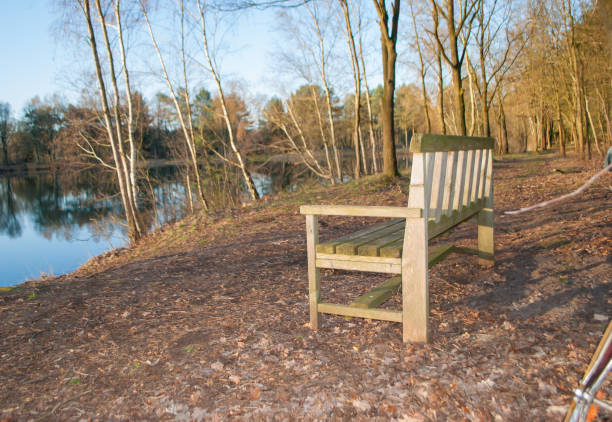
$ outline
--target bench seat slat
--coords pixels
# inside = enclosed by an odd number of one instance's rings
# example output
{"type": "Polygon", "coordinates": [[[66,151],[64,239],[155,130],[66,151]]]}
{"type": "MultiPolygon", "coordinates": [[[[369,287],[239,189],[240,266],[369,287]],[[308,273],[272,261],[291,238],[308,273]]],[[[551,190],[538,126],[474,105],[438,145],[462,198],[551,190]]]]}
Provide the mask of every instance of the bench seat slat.
{"type": "Polygon", "coordinates": [[[375,225],[365,228],[356,232],[351,233],[333,240],[327,242],[323,242],[318,244],[316,249],[318,253],[336,253],[336,246],[344,242],[349,241],[353,239],[361,237],[382,229],[388,227],[395,225],[404,224],[405,219],[399,218],[398,219],[394,219],[375,225]]]}
{"type": "Polygon", "coordinates": [[[404,236],[404,224],[400,229],[394,232],[388,234],[377,239],[373,239],[365,243],[358,247],[357,255],[361,256],[380,256],[380,249],[386,246],[399,240],[403,240],[404,236]]]}
{"type": "MultiPolygon", "coordinates": [[[[380,224],[371,227],[364,237],[363,231],[358,232],[330,242],[318,245],[316,253],[337,253],[345,255],[353,255],[378,257],[401,258],[404,236],[404,229],[405,220],[401,219],[392,226],[380,224]]],[[[451,228],[471,218],[484,207],[484,200],[478,200],[459,211],[455,210],[450,216],[443,215],[438,223],[430,217],[428,228],[428,236],[430,240],[447,231],[451,228]]]]}
{"type": "Polygon", "coordinates": [[[364,236],[350,239],[336,246],[336,253],[347,255],[358,255],[359,246],[366,245],[379,239],[398,232],[402,230],[402,229],[406,222],[401,222],[399,224],[383,227],[364,236]]]}

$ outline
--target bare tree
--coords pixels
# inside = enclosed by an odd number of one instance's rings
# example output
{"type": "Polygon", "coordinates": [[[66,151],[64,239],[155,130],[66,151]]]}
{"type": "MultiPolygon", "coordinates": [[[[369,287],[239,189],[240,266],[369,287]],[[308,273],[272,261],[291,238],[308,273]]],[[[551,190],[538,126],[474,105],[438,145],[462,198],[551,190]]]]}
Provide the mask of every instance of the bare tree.
{"type": "Polygon", "coordinates": [[[361,11],[358,1],[354,4],[356,4],[358,16],[358,28],[359,50],[359,55],[365,91],[368,121],[368,130],[370,141],[370,145],[372,160],[372,169],[373,173],[378,173],[378,164],[376,148],[376,138],[374,132],[373,117],[371,99],[367,79],[367,70],[363,50],[362,28],[361,11]]]}
{"type": "Polygon", "coordinates": [[[490,119],[490,108],[497,91],[506,74],[514,64],[525,45],[527,38],[523,36],[522,32],[513,27],[514,23],[514,17],[511,0],[501,3],[497,0],[486,1],[480,0],[476,14],[477,27],[476,44],[478,49],[480,66],[480,82],[479,91],[481,102],[483,125],[483,136],[491,136],[490,119]]]}
{"type": "Polygon", "coordinates": [[[423,101],[423,106],[426,119],[426,129],[427,133],[431,133],[431,122],[429,108],[429,103],[426,86],[426,78],[427,70],[425,66],[419,33],[419,28],[417,27],[416,16],[413,5],[413,0],[410,0],[410,7],[411,15],[415,37],[415,41],[417,49],[419,60],[419,72],[421,80],[421,84],[423,101]]]}
{"type": "MultiPolygon", "coordinates": [[[[137,194],[135,174],[128,170],[128,161],[135,162],[137,158],[132,136],[128,136],[130,155],[126,154],[124,147],[125,140],[122,129],[122,122],[120,114],[120,94],[115,67],[115,54],[112,49],[107,30],[106,16],[102,11],[101,0],[95,0],[97,15],[103,37],[102,47],[106,50],[106,58],[107,72],[111,82],[112,92],[112,101],[109,101],[109,94],[107,90],[96,35],[94,30],[92,13],[89,0],[79,0],[79,4],[87,30],[89,44],[95,69],[96,77],[106,132],[113,156],[113,165],[104,164],[114,169],[120,189],[121,197],[126,217],[130,242],[136,242],[144,233],[141,223],[137,202],[137,194]]],[[[122,26],[120,18],[115,20],[114,26],[122,40],[122,26]]],[[[121,59],[124,72],[128,72],[124,50],[121,46],[121,59]]],[[[87,151],[101,162],[102,160],[95,152],[92,147],[87,151]]],[[[115,0],[114,9],[119,14],[119,0],[115,0]]],[[[129,79],[124,82],[129,85],[129,79]]],[[[130,102],[127,107],[132,107],[130,102]]]]}
{"type": "Polygon", "coordinates": [[[178,2],[180,13],[180,27],[181,49],[180,53],[183,75],[183,82],[185,86],[182,91],[185,101],[181,101],[167,70],[166,62],[162,54],[153,30],[145,4],[143,0],[139,0],[143,16],[154,48],[157,54],[160,64],[163,78],[166,84],[180,124],[190,160],[190,164],[192,168],[192,173],[195,179],[197,191],[202,207],[207,210],[209,205],[203,191],[199,168],[191,115],[191,103],[189,99],[189,91],[188,80],[186,70],[184,21],[185,17],[184,4],[182,0],[178,2]],[[181,102],[185,104],[187,110],[183,110],[181,102]]]}
{"type": "Polygon", "coordinates": [[[207,68],[214,79],[222,109],[227,131],[230,146],[237,160],[234,164],[239,168],[241,172],[250,195],[253,200],[259,199],[259,195],[256,189],[241,152],[236,143],[234,132],[229,115],[227,107],[226,100],[218,71],[211,57],[207,33],[206,10],[206,3],[203,4],[201,0],[197,0],[197,4],[200,20],[200,27],[204,51],[206,56],[207,68]]]}
{"type": "MultiPolygon", "coordinates": [[[[352,135],[353,139],[353,144],[355,152],[354,175],[355,180],[359,178],[361,173],[360,165],[361,161],[360,147],[361,141],[360,133],[361,87],[361,73],[356,49],[349,8],[346,0],[340,0],[340,6],[341,6],[345,22],[345,34],[350,54],[353,75],[354,87],[354,108],[353,131],[352,135]]],[[[368,173],[364,161],[364,173],[368,173]]]]}
{"type": "Polygon", "coordinates": [[[475,8],[480,0],[466,0],[460,3],[458,14],[455,9],[455,0],[430,0],[432,7],[432,15],[434,23],[434,38],[438,45],[438,49],[444,59],[451,69],[454,96],[459,135],[466,135],[467,131],[466,125],[464,92],[462,84],[462,69],[467,50],[467,46],[475,16],[475,8]],[[448,52],[444,46],[444,39],[439,31],[439,27],[440,17],[446,21],[446,33],[448,48],[448,52]],[[465,39],[462,50],[459,44],[460,37],[463,32],[465,39]]]}
{"type": "MultiPolygon", "coordinates": [[[[565,36],[565,46],[569,60],[575,105],[575,124],[577,141],[577,145],[581,159],[585,159],[585,152],[587,145],[585,108],[584,64],[579,49],[579,45],[580,41],[577,32],[577,27],[579,24],[578,11],[575,5],[575,0],[556,0],[555,2],[560,12],[565,36]]],[[[590,147],[588,150],[590,160],[590,147]]]]}
{"type": "MultiPolygon", "coordinates": [[[[312,2],[301,8],[306,12],[302,15],[296,10],[293,14],[285,10],[281,16],[285,18],[281,21],[284,30],[297,45],[292,44],[291,52],[283,51],[281,60],[292,68],[292,71],[301,76],[312,89],[320,84],[324,93],[324,104],[325,108],[322,112],[325,116],[321,115],[316,107],[317,123],[323,142],[331,147],[335,169],[335,179],[341,182],[343,178],[342,174],[341,157],[339,153],[338,138],[335,115],[336,111],[335,98],[332,94],[333,90],[330,80],[329,71],[331,51],[331,45],[336,37],[329,35],[330,28],[337,32],[337,26],[330,27],[329,22],[332,15],[323,13],[320,3],[312,2]]],[[[312,91],[313,99],[318,100],[318,96],[312,91]]]]}
{"type": "Polygon", "coordinates": [[[399,174],[397,166],[395,146],[394,113],[395,71],[396,67],[397,53],[396,48],[398,32],[400,9],[400,0],[394,0],[391,7],[392,12],[391,17],[391,22],[389,22],[389,15],[385,0],[373,0],[378,15],[381,38],[382,61],[383,71],[383,87],[382,110],[381,116],[383,133],[383,175],[390,177],[395,177],[399,174]]]}

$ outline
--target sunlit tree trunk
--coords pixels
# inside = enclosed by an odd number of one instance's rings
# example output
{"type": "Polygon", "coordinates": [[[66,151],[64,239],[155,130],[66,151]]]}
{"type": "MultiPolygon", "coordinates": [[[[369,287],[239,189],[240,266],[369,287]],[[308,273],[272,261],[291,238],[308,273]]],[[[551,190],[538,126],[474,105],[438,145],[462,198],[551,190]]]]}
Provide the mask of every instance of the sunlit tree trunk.
{"type": "Polygon", "coordinates": [[[462,68],[467,49],[465,46],[469,38],[473,21],[475,16],[474,9],[479,0],[470,0],[460,3],[460,8],[458,16],[455,11],[455,0],[443,0],[443,6],[439,5],[437,0],[430,0],[432,7],[432,15],[434,23],[434,38],[438,46],[442,56],[451,69],[451,73],[457,123],[458,125],[457,130],[459,135],[466,135],[467,131],[466,122],[464,92],[462,78],[462,68]],[[447,34],[449,49],[448,54],[444,49],[442,36],[439,32],[439,22],[440,16],[446,21],[447,27],[447,34]],[[463,50],[459,52],[459,35],[465,30],[465,41],[463,50]]]}
{"type": "Polygon", "coordinates": [[[381,34],[382,63],[383,71],[383,87],[382,110],[381,114],[383,137],[383,175],[390,177],[395,177],[399,175],[397,164],[395,146],[394,113],[395,76],[397,55],[396,48],[399,21],[400,5],[400,0],[395,0],[392,5],[391,28],[389,28],[389,17],[385,0],[374,0],[374,2],[379,20],[379,26],[381,34]]]}
{"type": "Polygon", "coordinates": [[[134,137],[134,115],[131,88],[124,44],[123,33],[121,21],[120,6],[119,0],[115,0],[115,15],[119,40],[122,67],[122,71],[126,93],[126,97],[128,113],[127,120],[128,132],[129,158],[129,173],[130,185],[133,201],[136,203],[138,196],[136,174],[137,154],[134,137]]]}
{"type": "Polygon", "coordinates": [[[319,64],[318,69],[325,93],[326,102],[329,126],[329,130],[332,147],[338,180],[340,182],[342,182],[342,169],[337,144],[335,125],[333,114],[333,109],[331,93],[327,79],[325,51],[325,47],[323,37],[320,28],[318,19],[308,3],[305,6],[313,21],[319,44],[319,64]]]}
{"type": "Polygon", "coordinates": [[[429,102],[426,87],[426,73],[424,61],[420,42],[419,31],[417,27],[415,13],[413,9],[413,1],[411,0],[410,3],[410,8],[412,20],[416,43],[420,66],[419,71],[420,75],[424,110],[426,121],[426,132],[431,134],[431,123],[429,107],[429,102]]]}
{"type": "Polygon", "coordinates": [[[87,28],[90,47],[92,54],[106,131],[113,155],[114,169],[116,174],[127,223],[129,240],[133,243],[140,239],[142,234],[137,206],[131,193],[129,178],[129,173],[125,164],[125,157],[121,156],[122,152],[121,145],[123,141],[120,127],[114,127],[113,120],[116,126],[119,122],[118,109],[118,91],[114,71],[113,57],[106,33],[106,23],[102,14],[99,0],[96,0],[96,7],[98,11],[100,23],[104,36],[105,44],[109,57],[107,57],[111,75],[111,80],[115,81],[114,85],[116,102],[114,106],[115,120],[111,114],[111,109],[108,102],[107,91],[102,69],[100,57],[98,51],[96,37],[93,29],[91,9],[89,0],[82,0],[80,4],[87,28]]]}
{"type": "Polygon", "coordinates": [[[437,51],[438,77],[438,91],[439,113],[439,117],[441,126],[441,130],[442,134],[447,134],[447,127],[445,118],[444,97],[444,88],[443,73],[442,60],[441,53],[438,46],[437,51]]]}
{"type": "Polygon", "coordinates": [[[363,77],[365,91],[367,111],[368,115],[368,129],[370,141],[370,146],[372,158],[372,165],[373,173],[378,173],[378,168],[376,146],[376,139],[374,131],[372,110],[370,93],[367,81],[367,75],[363,50],[361,32],[361,23],[360,21],[358,26],[359,40],[359,54],[363,77]]]}
{"type": "Polygon", "coordinates": [[[585,105],[587,116],[589,120],[589,125],[591,128],[597,151],[601,157],[605,156],[604,152],[600,146],[599,140],[594,123],[593,122],[592,116],[590,111],[588,97],[585,97],[585,105]]]}
{"type": "MultiPolygon", "coordinates": [[[[191,123],[187,121],[187,117],[183,115],[183,111],[180,105],[178,96],[168,74],[165,62],[160,50],[150,22],[148,16],[143,0],[139,0],[139,2],[148,30],[152,42],[157,54],[165,81],[171,96],[183,134],[189,155],[190,159],[190,163],[196,182],[196,186],[202,207],[206,210],[210,207],[204,195],[199,171],[198,160],[194,139],[192,133],[189,129],[191,123]]],[[[182,0],[179,4],[182,12],[183,8],[182,0]]],[[[180,16],[183,17],[183,11],[180,16]]],[[[182,37],[185,35],[181,32],[182,37]]],[[[182,32],[182,24],[181,29],[182,32]]]]}
{"type": "MultiPolygon", "coordinates": [[[[360,70],[355,45],[349,10],[347,4],[347,0],[339,0],[343,12],[345,23],[345,34],[350,54],[353,74],[354,88],[354,109],[353,130],[352,134],[355,153],[354,171],[353,175],[355,179],[360,178],[361,172],[361,160],[362,156],[360,148],[361,141],[360,138],[360,113],[361,81],[360,70]]],[[[368,173],[364,165],[363,173],[368,173]]]]}
{"type": "Polygon", "coordinates": [[[210,73],[214,79],[222,109],[228,135],[230,146],[237,160],[239,168],[241,172],[250,195],[253,200],[259,199],[259,195],[254,184],[250,173],[247,168],[241,152],[237,146],[234,136],[234,131],[231,124],[224,93],[218,73],[212,61],[209,49],[207,36],[205,12],[200,0],[198,0],[197,4],[200,17],[201,32],[204,49],[210,73]]]}

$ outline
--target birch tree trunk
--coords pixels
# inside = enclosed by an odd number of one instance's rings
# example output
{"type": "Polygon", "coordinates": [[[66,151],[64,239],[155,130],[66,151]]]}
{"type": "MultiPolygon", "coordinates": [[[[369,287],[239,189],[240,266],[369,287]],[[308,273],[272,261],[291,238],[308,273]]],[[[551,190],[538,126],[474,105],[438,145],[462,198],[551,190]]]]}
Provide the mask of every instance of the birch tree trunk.
{"type": "Polygon", "coordinates": [[[247,188],[252,200],[259,200],[259,195],[255,187],[250,173],[247,168],[241,153],[235,141],[234,134],[230,119],[224,94],[219,76],[211,58],[207,37],[205,13],[200,0],[196,0],[200,17],[201,32],[205,54],[210,72],[214,79],[222,109],[227,131],[230,146],[237,160],[247,188]]]}
{"type": "Polygon", "coordinates": [[[426,78],[426,74],[422,51],[420,41],[419,32],[417,28],[416,19],[415,14],[413,8],[413,1],[411,0],[410,5],[411,14],[415,36],[420,67],[419,70],[421,80],[421,84],[423,101],[423,105],[426,121],[426,132],[431,134],[431,121],[430,117],[428,96],[427,94],[425,78],[426,78]]]}
{"type": "MultiPolygon", "coordinates": [[[[353,74],[354,88],[354,108],[353,131],[352,135],[355,153],[354,174],[353,172],[354,179],[359,179],[361,174],[361,167],[360,134],[360,108],[361,86],[361,79],[354,39],[349,10],[347,4],[347,0],[340,0],[340,5],[343,12],[345,23],[345,35],[349,49],[353,74]]],[[[365,165],[363,171],[367,173],[365,165]]]]}
{"type": "Polygon", "coordinates": [[[330,88],[327,78],[325,52],[325,47],[323,37],[320,29],[319,22],[313,11],[307,2],[305,6],[313,21],[319,44],[319,64],[318,69],[325,93],[326,102],[329,127],[329,131],[336,168],[336,172],[340,183],[343,181],[342,170],[338,151],[334,118],[333,117],[333,108],[330,88]]]}
{"type": "MultiPolygon", "coordinates": [[[[92,21],[90,0],[82,0],[78,3],[81,8],[87,29],[90,48],[94,65],[105,128],[112,153],[114,165],[112,166],[116,175],[127,224],[130,243],[134,243],[142,237],[143,233],[140,225],[138,209],[130,188],[129,173],[125,164],[125,157],[120,155],[122,150],[121,145],[123,141],[120,127],[113,126],[118,123],[117,104],[115,104],[115,119],[113,119],[108,99],[108,94],[103,74],[101,62],[92,21]]],[[[110,70],[112,74],[111,78],[115,79],[113,57],[107,35],[104,36],[110,70]]],[[[96,7],[100,24],[104,33],[106,33],[106,23],[98,0],[96,0],[96,7]]],[[[118,95],[115,95],[115,100],[118,101],[118,95]]]]}
{"type": "Polygon", "coordinates": [[[374,131],[372,110],[370,94],[368,85],[367,80],[367,74],[363,52],[362,44],[361,29],[361,24],[360,21],[358,26],[359,40],[359,54],[361,65],[363,77],[366,98],[366,102],[368,117],[368,128],[370,141],[370,145],[372,158],[372,164],[373,174],[378,173],[378,168],[376,146],[376,139],[374,131]]]}
{"type": "MultiPolygon", "coordinates": [[[[150,22],[148,16],[143,0],[139,0],[139,2],[148,30],[152,42],[157,54],[165,81],[171,96],[173,104],[175,108],[183,134],[189,155],[190,159],[190,163],[196,181],[196,185],[200,202],[205,210],[209,210],[209,205],[204,195],[200,177],[197,154],[194,139],[188,125],[190,125],[183,113],[182,109],[178,100],[178,96],[168,74],[165,62],[160,50],[150,22]]],[[[183,2],[181,1],[178,6],[183,10],[183,2]]],[[[181,29],[182,32],[182,24],[181,29]]]]}

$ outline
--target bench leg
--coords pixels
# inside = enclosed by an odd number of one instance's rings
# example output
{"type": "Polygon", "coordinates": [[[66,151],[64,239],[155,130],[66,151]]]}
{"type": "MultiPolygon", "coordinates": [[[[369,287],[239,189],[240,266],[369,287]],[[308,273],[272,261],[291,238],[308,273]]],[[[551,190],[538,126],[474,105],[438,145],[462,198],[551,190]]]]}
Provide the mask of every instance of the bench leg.
{"type": "Polygon", "coordinates": [[[426,343],[430,341],[429,318],[428,264],[428,247],[427,224],[425,219],[408,219],[406,223],[402,260],[402,336],[404,342],[413,342],[426,343]]]}
{"type": "Polygon", "coordinates": [[[315,330],[318,329],[318,310],[317,308],[320,297],[320,271],[316,266],[316,246],[318,242],[318,219],[316,215],[306,215],[307,246],[308,273],[309,289],[310,319],[311,328],[315,330]]]}
{"type": "Polygon", "coordinates": [[[487,207],[478,212],[478,244],[479,264],[486,266],[492,266],[494,263],[494,237],[493,214],[493,208],[487,206],[487,207]]]}

